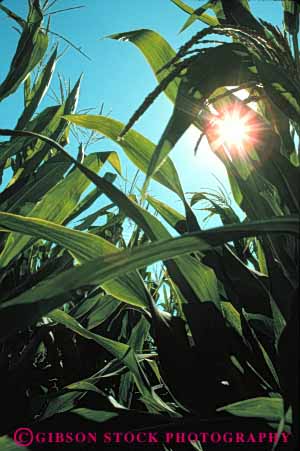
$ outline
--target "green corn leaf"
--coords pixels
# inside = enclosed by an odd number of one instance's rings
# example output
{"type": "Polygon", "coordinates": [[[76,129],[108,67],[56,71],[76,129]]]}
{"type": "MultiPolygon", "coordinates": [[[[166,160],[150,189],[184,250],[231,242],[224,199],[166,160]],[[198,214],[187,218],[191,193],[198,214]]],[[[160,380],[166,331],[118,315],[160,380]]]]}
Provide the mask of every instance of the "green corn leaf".
{"type": "Polygon", "coordinates": [[[259,239],[256,239],[257,253],[259,268],[260,272],[266,275],[268,274],[268,272],[265,254],[264,253],[263,247],[259,239]]]}
{"type": "MultiPolygon", "coordinates": [[[[276,397],[271,398],[263,397],[256,398],[249,399],[225,406],[217,409],[217,411],[222,412],[227,412],[233,415],[241,417],[254,418],[259,418],[267,420],[269,422],[274,422],[279,423],[284,413],[283,406],[283,402],[282,398],[276,397]]],[[[286,420],[288,424],[292,424],[291,414],[290,410],[286,420]]]]}
{"type": "MultiPolygon", "coordinates": [[[[185,30],[189,27],[197,20],[199,20],[206,24],[210,26],[215,26],[219,25],[219,23],[218,19],[212,16],[208,15],[205,11],[210,8],[213,8],[214,3],[212,1],[208,1],[208,2],[193,11],[193,12],[184,24],[180,30],[181,32],[185,30]]],[[[175,1],[174,3],[176,3],[176,0],[175,1]]]]}
{"type": "Polygon", "coordinates": [[[62,392],[50,398],[49,402],[47,406],[40,419],[42,421],[55,415],[61,413],[69,411],[75,407],[79,399],[83,397],[86,393],[91,392],[91,393],[101,395],[100,390],[94,385],[89,382],[82,380],[83,381],[73,383],[63,388],[62,392]]]}
{"type": "Polygon", "coordinates": [[[242,314],[248,325],[249,330],[251,335],[252,343],[254,346],[255,352],[259,355],[261,355],[265,365],[264,374],[265,379],[269,381],[269,373],[272,377],[273,381],[272,387],[275,381],[275,386],[279,389],[280,385],[278,376],[275,368],[271,359],[258,338],[254,330],[254,329],[250,323],[251,316],[245,312],[243,308],[242,314]]]}
{"type": "Polygon", "coordinates": [[[173,258],[196,251],[206,251],[227,241],[253,235],[269,233],[286,233],[299,234],[299,218],[276,218],[269,221],[259,221],[241,225],[229,226],[185,235],[178,238],[172,238],[134,249],[130,249],[97,258],[62,273],[42,283],[36,285],[35,290],[30,290],[0,305],[0,337],[3,338],[35,322],[41,317],[60,305],[64,302],[62,295],[67,292],[78,288],[84,285],[101,285],[110,280],[158,261],[173,258]]]}
{"type": "Polygon", "coordinates": [[[82,318],[86,317],[92,310],[100,304],[100,301],[104,300],[106,296],[110,299],[111,298],[109,295],[105,295],[103,293],[92,296],[92,294],[86,298],[83,299],[77,304],[69,311],[69,314],[77,320],[82,322],[82,318]],[[99,297],[101,298],[99,302],[99,298],[99,297]]]}
{"type": "Polygon", "coordinates": [[[114,412],[105,411],[88,409],[84,408],[78,408],[72,410],[72,414],[78,415],[80,417],[86,420],[88,420],[93,422],[100,423],[105,422],[118,416],[118,413],[114,412]]]}
{"type": "MultiPolygon", "coordinates": [[[[97,131],[112,139],[121,146],[130,160],[142,171],[146,173],[155,147],[154,144],[133,130],[130,130],[122,140],[118,141],[119,134],[123,128],[123,124],[109,118],[100,116],[84,116],[75,115],[71,116],[65,116],[65,118],[75,123],[97,131]]],[[[195,230],[199,229],[196,218],[194,216],[192,211],[186,201],[184,195],[176,169],[171,160],[168,157],[159,171],[154,175],[154,179],[178,194],[184,204],[188,221],[187,222],[193,226],[188,230],[195,230]]]]}
{"type": "Polygon", "coordinates": [[[71,215],[64,221],[64,225],[65,225],[72,221],[78,216],[82,214],[85,210],[90,208],[93,204],[102,194],[102,193],[98,188],[94,188],[78,203],[76,207],[73,211],[71,215]]]}
{"type": "MultiPolygon", "coordinates": [[[[75,111],[77,106],[80,90],[82,76],[81,75],[71,90],[65,101],[59,108],[49,123],[47,123],[45,129],[42,130],[42,133],[56,141],[60,142],[66,135],[68,129],[66,123],[62,120],[61,116],[64,114],[69,114],[75,111]]],[[[21,168],[21,172],[22,176],[26,175],[29,171],[30,174],[34,168],[39,164],[50,149],[49,145],[42,141],[37,141],[33,149],[29,162],[25,165],[23,173],[21,168]]]]}
{"type": "Polygon", "coordinates": [[[94,341],[104,348],[113,355],[130,369],[136,380],[137,385],[142,394],[148,391],[149,387],[145,386],[146,380],[142,373],[133,350],[128,345],[106,338],[87,330],[83,327],[76,320],[66,313],[61,310],[54,310],[48,315],[52,320],[70,329],[85,338],[94,341]]]}
{"type": "Polygon", "coordinates": [[[0,10],[1,10],[7,14],[7,16],[16,21],[19,26],[23,29],[26,25],[26,21],[19,16],[14,12],[8,8],[4,5],[0,4],[0,10]]]}
{"type": "MultiPolygon", "coordinates": [[[[90,299],[94,301],[97,298],[97,303],[95,304],[84,318],[84,322],[86,330],[91,330],[97,327],[104,322],[113,315],[120,306],[120,301],[113,297],[108,295],[102,296],[104,295],[98,296],[90,299]]],[[[123,295],[125,298],[125,291],[123,295]]],[[[123,276],[123,281],[125,278],[123,276]]],[[[122,279],[122,275],[120,279],[122,279]]],[[[109,282],[107,285],[109,286],[109,282]]],[[[142,304],[142,302],[139,303],[142,304]]]]}
{"type": "MultiPolygon", "coordinates": [[[[149,323],[143,316],[133,329],[130,336],[128,341],[128,345],[133,349],[136,354],[141,353],[143,349],[145,340],[149,332],[150,327],[149,323]]],[[[133,387],[133,383],[134,379],[131,373],[127,372],[127,373],[121,376],[119,391],[119,397],[121,404],[130,407],[130,401],[132,394],[133,387]]]]}
{"type": "Polygon", "coordinates": [[[286,31],[291,34],[295,34],[299,33],[299,6],[296,1],[292,0],[282,0],[283,7],[284,13],[284,23],[286,31]]]}
{"type": "MultiPolygon", "coordinates": [[[[170,45],[160,34],[154,31],[146,29],[141,29],[128,32],[123,32],[107,36],[110,38],[122,41],[131,41],[142,53],[151,67],[158,82],[161,82],[170,72],[170,68],[161,70],[176,54],[175,50],[170,45]]],[[[180,80],[179,78],[176,78],[170,82],[165,91],[165,93],[169,99],[173,102],[175,101],[180,80]]]]}
{"type": "Polygon", "coordinates": [[[148,194],[147,194],[146,198],[149,203],[162,217],[167,223],[177,230],[179,228],[183,225],[181,224],[186,222],[186,217],[181,214],[177,211],[168,205],[164,203],[159,200],[154,198],[148,194]]]}
{"type": "Polygon", "coordinates": [[[26,23],[24,26],[14,57],[13,57],[9,71],[5,79],[0,86],[0,101],[16,91],[19,86],[26,78],[32,70],[42,59],[47,49],[48,43],[48,37],[46,33],[40,29],[43,17],[38,0],[30,3],[30,8],[26,23]]]}
{"type": "Polygon", "coordinates": [[[24,106],[25,108],[29,105],[31,97],[31,74],[29,74],[26,78],[24,82],[24,106]]]}
{"type": "MultiPolygon", "coordinates": [[[[199,20],[206,24],[210,26],[216,26],[220,23],[219,22],[215,17],[211,16],[206,13],[201,11],[200,8],[195,10],[181,0],[171,0],[172,2],[182,10],[191,16],[186,22],[182,28],[181,31],[182,31],[192,24],[195,20],[199,20]]],[[[207,3],[211,3],[213,2],[209,2],[207,3]]]]}
{"type": "MultiPolygon", "coordinates": [[[[118,189],[104,179],[88,169],[65,152],[63,148],[52,140],[46,137],[26,132],[19,132],[8,130],[0,130],[0,134],[6,136],[37,136],[44,141],[50,143],[59,150],[66,156],[99,188],[117,205],[147,233],[149,237],[153,240],[164,238],[170,237],[162,225],[162,224],[151,215],[138,206],[118,189]]],[[[190,277],[190,267],[192,262],[196,264],[194,260],[187,262],[186,260],[181,267],[180,270],[184,276],[180,281],[180,290],[186,297],[188,299],[196,295],[192,293],[190,287],[196,288],[193,293],[202,293],[202,285],[197,282],[198,278],[190,277]]],[[[178,265],[183,262],[177,260],[176,264],[178,265]]],[[[207,299],[213,299],[210,295],[207,299]]],[[[204,292],[204,294],[204,300],[206,297],[204,292]]]]}
{"type": "MultiPolygon", "coordinates": [[[[18,232],[11,234],[8,240],[12,247],[6,246],[7,252],[1,254],[1,261],[6,262],[20,251],[30,239],[30,235],[36,238],[42,238],[59,244],[71,252],[74,257],[81,263],[94,259],[101,255],[111,254],[118,251],[118,248],[103,238],[98,236],[69,229],[42,219],[33,218],[4,213],[0,213],[0,226],[2,230],[18,232]]],[[[111,282],[106,283],[102,286],[107,292],[119,299],[139,307],[145,307],[148,305],[144,289],[135,273],[111,282]]]]}
{"type": "Polygon", "coordinates": [[[18,120],[17,124],[15,128],[18,129],[23,129],[31,118],[40,103],[45,95],[50,84],[55,69],[57,58],[57,46],[49,59],[49,60],[30,91],[30,93],[27,92],[26,99],[26,106],[22,114],[18,120]]]}
{"type": "MultiPolygon", "coordinates": [[[[77,169],[69,174],[65,179],[61,181],[55,186],[43,197],[41,201],[37,204],[28,212],[28,216],[39,218],[54,222],[60,224],[66,219],[76,206],[82,193],[87,189],[90,183],[82,173],[77,169]]],[[[26,245],[30,243],[30,237],[13,233],[10,234],[0,255],[0,266],[4,267],[9,264],[11,260],[23,250],[26,245]]],[[[86,160],[86,164],[94,170],[98,171],[102,165],[102,161],[97,154],[90,154],[86,160]]]]}
{"type": "Polygon", "coordinates": [[[263,34],[264,32],[264,28],[255,17],[251,13],[248,0],[233,0],[229,3],[224,0],[218,0],[219,3],[221,3],[224,15],[225,15],[225,24],[232,25],[236,25],[250,29],[255,30],[263,34]]]}
{"type": "MultiPolygon", "coordinates": [[[[120,122],[104,116],[82,115],[65,115],[65,119],[77,125],[97,131],[111,139],[121,146],[129,159],[142,171],[146,172],[154,150],[155,145],[141,134],[131,129],[126,136],[119,143],[118,137],[125,125],[120,122]]],[[[169,158],[157,173],[155,179],[160,183],[167,187],[176,193],[182,198],[184,198],[183,192],[176,169],[171,160],[169,158]]]]}
{"type": "MultiPolygon", "coordinates": [[[[169,43],[156,32],[149,30],[141,29],[143,30],[136,30],[129,32],[120,33],[110,36],[111,38],[126,41],[128,40],[138,47],[146,59],[154,73],[158,82],[160,83],[169,75],[172,70],[172,67],[167,67],[161,70],[176,54],[175,50],[171,47],[169,43]]],[[[172,103],[175,103],[180,83],[180,77],[174,77],[167,86],[164,91],[165,93],[172,103]]],[[[194,124],[201,129],[203,124],[200,118],[196,118],[194,124]]],[[[200,99],[196,99],[198,103],[200,99]]],[[[191,8],[191,14],[193,11],[191,8]]]]}
{"type": "MultiPolygon", "coordinates": [[[[9,436],[8,435],[4,435],[0,437],[0,445],[2,450],[5,451],[18,451],[20,450],[20,446],[9,436]]],[[[22,449],[25,451],[30,451],[30,449],[28,447],[22,446],[22,449]]]]}
{"type": "MultiPolygon", "coordinates": [[[[40,113],[33,119],[28,123],[27,127],[27,131],[30,131],[38,133],[42,132],[46,134],[51,130],[55,130],[58,123],[58,117],[63,114],[63,107],[58,105],[54,106],[48,107],[40,113]]],[[[3,163],[9,158],[21,152],[29,146],[33,146],[38,142],[36,138],[31,138],[17,137],[7,142],[0,145],[0,161],[3,163]]],[[[9,185],[13,184],[14,179],[10,181],[9,185]]]]}
{"type": "MultiPolygon", "coordinates": [[[[72,113],[76,108],[80,90],[81,76],[74,86],[66,100],[62,105],[48,107],[40,113],[28,123],[26,129],[35,133],[40,133],[58,141],[62,138],[67,126],[65,121],[61,120],[62,115],[72,113]]],[[[10,157],[22,151],[28,146],[32,146],[33,147],[30,160],[12,179],[9,184],[10,186],[21,175],[31,174],[35,168],[43,159],[49,149],[49,145],[45,144],[45,142],[39,140],[35,137],[27,137],[17,136],[7,143],[0,145],[0,162],[4,162],[10,157]]]]}
{"type": "Polygon", "coordinates": [[[142,398],[146,404],[150,403],[150,406],[157,412],[163,411],[174,414],[175,416],[179,416],[152,391],[150,384],[140,366],[133,348],[126,344],[112,340],[89,331],[84,328],[73,318],[61,310],[55,310],[50,313],[49,317],[54,321],[59,323],[70,329],[76,333],[89,340],[92,340],[97,343],[113,355],[129,369],[133,376],[136,384],[142,396],[142,398]]]}
{"type": "Polygon", "coordinates": [[[255,63],[265,89],[266,93],[279,109],[289,118],[298,123],[300,119],[300,91],[298,86],[285,70],[278,65],[256,58],[255,63]]]}
{"type": "MultiPolygon", "coordinates": [[[[153,241],[170,238],[170,235],[160,221],[141,207],[117,188],[106,180],[100,177],[79,163],[72,159],[73,162],[82,170],[84,174],[98,186],[129,218],[136,222],[153,241]]],[[[185,256],[176,261],[176,267],[168,268],[173,274],[175,278],[175,272],[179,278],[176,283],[180,283],[180,289],[188,299],[193,294],[200,299],[212,299],[217,303],[218,297],[216,286],[217,282],[212,270],[207,267],[199,265],[199,263],[190,256],[185,256]]]]}
{"type": "Polygon", "coordinates": [[[57,155],[47,161],[38,169],[36,173],[20,180],[13,184],[1,193],[0,200],[0,206],[1,210],[13,213],[19,213],[24,205],[30,203],[35,204],[51,189],[61,180],[66,172],[70,168],[71,162],[64,157],[65,156],[57,155]]]}

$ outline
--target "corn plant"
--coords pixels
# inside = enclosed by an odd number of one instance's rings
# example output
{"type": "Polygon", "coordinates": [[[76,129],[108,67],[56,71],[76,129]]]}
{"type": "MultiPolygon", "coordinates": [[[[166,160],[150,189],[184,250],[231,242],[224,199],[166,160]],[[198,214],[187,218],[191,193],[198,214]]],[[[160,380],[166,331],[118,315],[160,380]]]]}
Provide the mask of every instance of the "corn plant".
{"type": "MultiPolygon", "coordinates": [[[[300,83],[298,36],[299,8],[295,2],[283,1],[284,31],[254,17],[246,0],[212,1],[195,10],[180,0],[171,0],[189,15],[183,30],[198,20],[208,24],[176,52],[161,35],[151,30],[141,29],[113,35],[113,39],[130,41],[142,52],[156,76],[158,84],[126,124],[102,115],[74,114],[79,86],[78,82],[63,104],[48,108],[31,119],[41,97],[41,79],[50,75],[56,56],[55,52],[33,86],[28,82],[31,66],[14,78],[20,83],[25,80],[25,109],[14,130],[0,129],[0,134],[11,138],[1,145],[2,168],[12,167],[13,177],[1,194],[1,297],[0,314],[4,394],[17,388],[16,402],[24,402],[18,417],[13,404],[1,437],[3,449],[11,449],[10,432],[23,421],[35,430],[68,430],[71,421],[73,430],[123,431],[152,429],[159,432],[180,430],[233,431],[293,433],[289,443],[263,444],[263,449],[297,449],[299,417],[298,398],[298,335],[299,151],[300,83]],[[169,152],[192,123],[206,137],[212,150],[225,165],[234,199],[246,217],[242,220],[221,194],[198,191],[189,199],[184,192],[169,152]],[[98,175],[103,164],[109,161],[121,173],[117,153],[99,153],[75,159],[65,148],[71,124],[99,133],[121,146],[127,157],[147,176],[139,192],[127,194],[115,185],[111,174],[98,175]],[[158,143],[154,143],[133,129],[134,124],[162,91],[174,105],[172,115],[158,143]],[[184,208],[184,215],[146,191],[152,179],[176,193],[184,208]],[[238,116],[239,124],[247,129],[248,138],[241,142],[224,138],[220,130],[232,116],[238,116]],[[222,227],[205,230],[198,220],[194,205],[201,205],[222,220],[222,227]],[[102,193],[111,202],[90,215],[85,212],[102,193]],[[122,233],[129,220],[135,225],[129,240],[123,240],[122,233]],[[104,227],[93,223],[101,214],[107,217],[104,227]],[[247,93],[244,101],[235,93],[242,89],[247,93]],[[86,213],[80,226],[74,224],[74,220],[86,213]],[[152,265],[162,261],[160,274],[152,265]],[[48,126],[51,113],[56,128],[48,126]],[[86,195],[89,183],[95,187],[86,195]]],[[[158,443],[158,449],[216,449],[210,444],[195,442],[182,445],[158,443]]],[[[2,98],[12,93],[16,82],[4,82],[2,98]]],[[[38,2],[33,2],[26,24],[34,11],[43,14],[38,2]]],[[[30,33],[23,20],[24,33],[30,33]]]]}

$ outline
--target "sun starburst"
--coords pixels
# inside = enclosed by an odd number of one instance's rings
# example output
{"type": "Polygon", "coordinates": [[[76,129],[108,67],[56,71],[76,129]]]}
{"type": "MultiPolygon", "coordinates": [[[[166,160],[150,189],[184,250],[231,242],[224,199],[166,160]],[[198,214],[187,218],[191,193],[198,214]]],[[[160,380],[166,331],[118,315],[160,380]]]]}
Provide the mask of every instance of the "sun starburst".
{"type": "Polygon", "coordinates": [[[217,116],[215,116],[211,122],[211,126],[213,127],[214,143],[216,147],[224,146],[227,152],[231,154],[237,151],[241,152],[250,148],[252,144],[256,142],[257,138],[257,127],[253,121],[253,113],[249,112],[244,112],[239,108],[235,107],[230,110],[225,111],[217,116]]]}

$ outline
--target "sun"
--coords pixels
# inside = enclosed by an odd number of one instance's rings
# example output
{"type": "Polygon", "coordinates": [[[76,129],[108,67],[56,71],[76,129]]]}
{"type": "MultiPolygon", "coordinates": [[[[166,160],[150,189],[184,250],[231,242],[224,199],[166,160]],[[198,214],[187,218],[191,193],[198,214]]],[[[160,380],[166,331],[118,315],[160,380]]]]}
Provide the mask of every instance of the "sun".
{"type": "Polygon", "coordinates": [[[248,129],[245,123],[245,121],[236,114],[232,113],[233,114],[227,114],[219,121],[218,126],[218,132],[220,137],[224,142],[226,144],[231,147],[231,146],[242,147],[248,136],[248,129]]]}
{"type": "Polygon", "coordinates": [[[249,110],[245,113],[240,108],[236,107],[223,112],[217,116],[214,117],[210,124],[213,129],[214,143],[217,147],[222,146],[230,153],[237,151],[244,151],[250,148],[257,140],[257,127],[253,119],[253,111],[249,110]]]}

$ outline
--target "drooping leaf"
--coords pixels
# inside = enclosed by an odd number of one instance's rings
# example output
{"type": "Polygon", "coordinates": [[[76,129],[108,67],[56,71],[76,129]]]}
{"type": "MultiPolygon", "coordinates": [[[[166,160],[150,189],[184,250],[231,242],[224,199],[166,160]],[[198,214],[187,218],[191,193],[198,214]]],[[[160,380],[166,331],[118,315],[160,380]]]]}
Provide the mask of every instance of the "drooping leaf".
{"type": "MultiPolygon", "coordinates": [[[[59,244],[71,252],[76,259],[82,263],[96,258],[102,255],[118,252],[118,248],[104,239],[95,235],[81,232],[66,228],[42,219],[27,217],[4,213],[0,213],[0,227],[5,230],[11,230],[19,233],[14,235],[15,245],[11,247],[10,255],[15,254],[17,243],[16,238],[20,241],[20,245],[24,244],[24,240],[30,240],[29,235],[33,236],[37,238],[42,238],[59,244]]],[[[134,305],[144,307],[148,305],[145,296],[144,290],[136,274],[131,274],[114,281],[102,285],[107,291],[117,298],[134,305]]]]}
{"type": "MultiPolygon", "coordinates": [[[[154,31],[146,29],[141,29],[128,32],[123,32],[111,35],[108,37],[110,38],[126,42],[129,41],[138,47],[146,59],[153,71],[159,83],[170,73],[170,69],[165,69],[161,70],[176,54],[175,50],[170,45],[160,34],[154,31]]],[[[171,81],[165,90],[165,93],[172,102],[175,101],[179,85],[180,79],[176,78],[172,81],[171,81]]]]}
{"type": "Polygon", "coordinates": [[[38,284],[34,289],[1,304],[0,309],[1,314],[0,318],[1,334],[2,339],[8,335],[33,323],[41,317],[60,305],[64,302],[62,297],[57,297],[64,293],[84,285],[100,285],[118,276],[153,263],[161,259],[169,259],[198,250],[203,251],[210,249],[234,238],[264,233],[299,233],[299,221],[295,218],[277,218],[270,221],[263,221],[234,226],[229,226],[196,233],[155,243],[135,249],[115,253],[92,260],[70,270],[64,272],[43,283],[38,284]]]}

